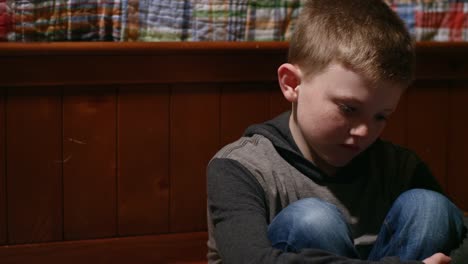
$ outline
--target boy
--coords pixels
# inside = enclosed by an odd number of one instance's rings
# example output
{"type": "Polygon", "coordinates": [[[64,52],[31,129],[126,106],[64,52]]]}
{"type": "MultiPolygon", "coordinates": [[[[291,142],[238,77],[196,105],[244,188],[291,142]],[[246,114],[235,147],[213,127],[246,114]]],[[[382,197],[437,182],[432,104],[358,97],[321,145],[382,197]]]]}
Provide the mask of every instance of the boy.
{"type": "Polygon", "coordinates": [[[412,80],[414,55],[412,41],[402,22],[382,0],[312,0],[305,4],[290,42],[289,61],[278,68],[279,83],[284,96],[292,105],[292,110],[266,123],[249,127],[242,138],[220,150],[210,162],[207,173],[208,187],[209,263],[410,263],[449,263],[451,259],[445,255],[459,246],[466,233],[460,211],[446,198],[425,164],[408,150],[378,139],[390,114],[394,111],[402,93],[412,80]]]}

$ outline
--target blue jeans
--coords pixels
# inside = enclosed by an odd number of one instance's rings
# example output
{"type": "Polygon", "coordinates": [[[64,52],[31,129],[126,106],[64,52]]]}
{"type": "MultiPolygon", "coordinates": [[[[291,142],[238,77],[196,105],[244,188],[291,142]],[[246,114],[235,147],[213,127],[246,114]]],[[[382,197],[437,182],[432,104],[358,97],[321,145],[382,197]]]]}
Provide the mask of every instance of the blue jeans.
{"type": "Polygon", "coordinates": [[[379,233],[377,239],[368,256],[360,256],[354,245],[350,228],[340,211],[334,205],[315,198],[302,199],[291,204],[280,212],[273,220],[268,228],[268,235],[273,247],[290,252],[296,252],[305,248],[313,248],[328,251],[338,255],[354,258],[366,258],[370,260],[379,260],[386,256],[398,256],[402,260],[422,260],[438,252],[442,252],[446,254],[459,246],[464,237],[463,217],[459,209],[443,195],[432,191],[420,189],[412,189],[401,194],[392,206],[386,217],[379,233]]]}

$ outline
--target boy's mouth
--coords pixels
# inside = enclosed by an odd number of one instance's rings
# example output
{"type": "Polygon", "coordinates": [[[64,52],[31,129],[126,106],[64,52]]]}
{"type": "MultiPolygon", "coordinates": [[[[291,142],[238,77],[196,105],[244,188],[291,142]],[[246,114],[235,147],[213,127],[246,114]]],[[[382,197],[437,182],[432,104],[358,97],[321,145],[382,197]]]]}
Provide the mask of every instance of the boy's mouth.
{"type": "Polygon", "coordinates": [[[341,147],[342,145],[342,147],[352,151],[355,152],[359,152],[361,148],[359,147],[361,146],[350,144],[340,144],[341,147]]]}

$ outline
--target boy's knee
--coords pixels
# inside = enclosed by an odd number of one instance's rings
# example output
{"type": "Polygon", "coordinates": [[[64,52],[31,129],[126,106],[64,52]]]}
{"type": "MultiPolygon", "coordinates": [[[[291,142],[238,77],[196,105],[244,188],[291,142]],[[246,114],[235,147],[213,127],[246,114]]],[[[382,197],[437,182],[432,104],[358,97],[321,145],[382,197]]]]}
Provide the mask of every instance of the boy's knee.
{"type": "Polygon", "coordinates": [[[306,247],[313,241],[313,243],[318,243],[315,247],[321,248],[320,243],[327,244],[332,241],[337,244],[341,241],[350,241],[350,230],[342,214],[337,207],[329,203],[313,198],[303,199],[291,204],[280,212],[273,220],[269,227],[268,232],[272,242],[282,242],[287,241],[292,244],[300,244],[306,247]]]}
{"type": "Polygon", "coordinates": [[[306,198],[293,203],[281,211],[273,221],[272,224],[277,221],[284,223],[289,223],[289,226],[294,226],[295,229],[306,231],[310,231],[311,229],[315,229],[321,232],[325,232],[330,229],[332,232],[336,230],[336,225],[345,224],[344,218],[336,206],[315,198],[306,198]]]}
{"type": "Polygon", "coordinates": [[[400,221],[405,221],[408,225],[407,232],[413,233],[413,238],[415,233],[419,234],[415,237],[419,238],[419,243],[423,249],[428,251],[426,255],[435,252],[441,252],[448,254],[454,249],[458,247],[465,235],[465,230],[462,213],[448,198],[441,194],[433,191],[420,189],[414,189],[403,193],[397,200],[397,207],[401,208],[397,215],[400,215],[400,221]]]}
{"type": "Polygon", "coordinates": [[[441,194],[437,192],[429,190],[421,189],[412,189],[407,191],[400,195],[395,203],[397,204],[397,207],[407,212],[413,212],[414,214],[431,215],[434,213],[441,214],[460,213],[456,207],[448,198],[441,194]]]}
{"type": "Polygon", "coordinates": [[[403,221],[408,221],[415,224],[417,227],[422,228],[421,232],[427,233],[429,235],[433,233],[434,236],[439,236],[443,233],[443,236],[458,240],[462,237],[464,230],[463,217],[461,212],[448,198],[441,194],[433,191],[421,189],[413,189],[402,193],[395,203],[398,203],[396,207],[400,209],[399,215],[408,217],[410,218],[403,217],[403,221]]]}

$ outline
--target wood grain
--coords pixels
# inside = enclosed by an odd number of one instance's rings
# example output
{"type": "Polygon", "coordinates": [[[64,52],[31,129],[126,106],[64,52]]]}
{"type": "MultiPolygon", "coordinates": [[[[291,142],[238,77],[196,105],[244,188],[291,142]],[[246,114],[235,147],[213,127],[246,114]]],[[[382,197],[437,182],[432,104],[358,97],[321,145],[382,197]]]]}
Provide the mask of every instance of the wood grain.
{"type": "Polygon", "coordinates": [[[116,84],[178,83],[203,82],[232,82],[276,80],[276,68],[286,60],[287,43],[267,43],[191,43],[72,43],[62,44],[56,43],[29,45],[11,45],[0,43],[0,55],[2,59],[0,66],[0,72],[4,73],[0,85],[18,86],[31,85],[35,86],[116,84]],[[87,78],[83,78],[77,72],[85,73],[87,78]],[[116,65],[125,65],[125,67],[116,67],[116,65]],[[131,71],[127,69],[139,69],[131,71]]]}
{"type": "Polygon", "coordinates": [[[61,89],[53,88],[35,89],[35,87],[27,88],[9,89],[8,96],[6,121],[7,155],[6,173],[7,179],[8,244],[16,244],[62,240],[62,212],[62,119],[61,89]]]}
{"type": "Polygon", "coordinates": [[[6,202],[6,175],[5,177],[6,170],[5,163],[6,155],[5,156],[6,149],[6,144],[5,140],[6,128],[5,110],[6,106],[6,89],[0,89],[0,245],[6,244],[7,240],[7,216],[6,209],[7,211],[6,202]]]}
{"type": "Polygon", "coordinates": [[[207,236],[206,232],[153,236],[142,236],[123,238],[99,239],[38,244],[19,245],[6,247],[0,247],[0,257],[2,264],[42,263],[55,264],[74,264],[93,263],[114,264],[137,263],[141,264],[160,263],[196,263],[194,262],[206,263],[206,256],[207,250],[206,246],[207,236]]]}
{"type": "MultiPolygon", "coordinates": [[[[205,164],[221,146],[239,135],[248,124],[263,119],[266,104],[268,116],[272,117],[290,108],[277,86],[276,70],[279,64],[286,61],[287,43],[250,43],[0,43],[0,89],[8,89],[12,95],[3,101],[3,122],[0,103],[0,215],[0,243],[35,243],[65,239],[83,239],[169,232],[189,232],[206,229],[205,164]],[[61,107],[59,93],[49,93],[63,88],[65,92],[63,116],[56,117],[58,110],[46,115],[41,113],[51,105],[61,107]],[[158,118],[157,127],[151,127],[150,118],[158,118]],[[50,159],[59,162],[48,167],[50,159]]],[[[466,82],[468,78],[467,43],[418,43],[416,82],[390,121],[383,137],[416,150],[428,164],[457,204],[468,211],[468,196],[466,192],[466,133],[466,82]],[[454,82],[456,86],[449,93],[447,88],[454,82]]],[[[63,254],[52,242],[50,251],[45,250],[44,258],[63,254]]],[[[14,259],[25,259],[36,251],[21,251],[25,256],[16,253],[14,259]]],[[[63,255],[79,256],[79,251],[64,251],[63,255]]],[[[132,248],[139,254],[152,254],[138,248],[132,248]]],[[[99,252],[87,248],[84,252],[99,252]]],[[[180,246],[188,245],[179,240],[180,246]]]]}
{"type": "Polygon", "coordinates": [[[270,117],[272,118],[286,111],[290,111],[292,108],[292,104],[285,99],[279,86],[277,82],[272,82],[271,85],[270,106],[270,117]]]}
{"type": "Polygon", "coordinates": [[[171,101],[171,126],[170,187],[171,191],[170,200],[170,232],[186,232],[206,230],[206,166],[219,147],[220,140],[219,136],[220,122],[219,106],[220,98],[219,90],[217,86],[198,84],[200,85],[181,85],[173,87],[171,101]]]}
{"type": "Polygon", "coordinates": [[[118,193],[119,235],[155,234],[169,232],[169,88],[148,85],[135,87],[123,87],[119,89],[118,102],[118,165],[119,169],[118,182],[118,193]]]}
{"type": "MultiPolygon", "coordinates": [[[[287,61],[288,42],[196,42],[186,43],[182,42],[132,43],[92,43],[80,42],[78,43],[0,43],[0,50],[2,79],[0,85],[13,87],[30,86],[120,84],[213,82],[257,82],[277,80],[276,73],[278,66],[287,61]],[[76,73],[86,71],[86,79],[76,73]],[[126,67],[116,67],[116,65],[126,65],[126,67]],[[128,72],[128,68],[137,70],[128,72]]],[[[416,78],[428,80],[467,79],[468,63],[465,59],[468,48],[468,43],[433,43],[417,43],[416,48],[416,78]],[[436,72],[433,65],[437,65],[436,72]]]]}
{"type": "Polygon", "coordinates": [[[413,88],[408,91],[408,147],[416,152],[429,166],[432,172],[444,189],[447,190],[447,128],[448,122],[447,118],[448,114],[448,87],[446,82],[433,82],[417,82],[413,88]]]}
{"type": "Polygon", "coordinates": [[[251,125],[264,122],[268,120],[270,116],[270,89],[269,85],[261,84],[247,84],[227,85],[224,86],[221,93],[221,122],[220,126],[221,144],[223,146],[240,138],[243,134],[246,128],[251,125]]]}
{"type": "Polygon", "coordinates": [[[64,225],[65,239],[84,239],[115,236],[117,232],[116,191],[116,95],[115,88],[107,87],[91,87],[83,88],[69,87],[64,94],[64,126],[63,130],[64,138],[64,225]]]}
{"type": "Polygon", "coordinates": [[[468,110],[467,106],[468,102],[468,88],[466,82],[456,82],[454,87],[451,88],[449,98],[448,133],[448,153],[447,157],[448,165],[448,190],[449,194],[454,200],[456,204],[464,210],[468,212],[468,197],[467,193],[468,181],[468,166],[467,168],[468,158],[467,152],[468,148],[468,121],[467,123],[468,110]]]}

